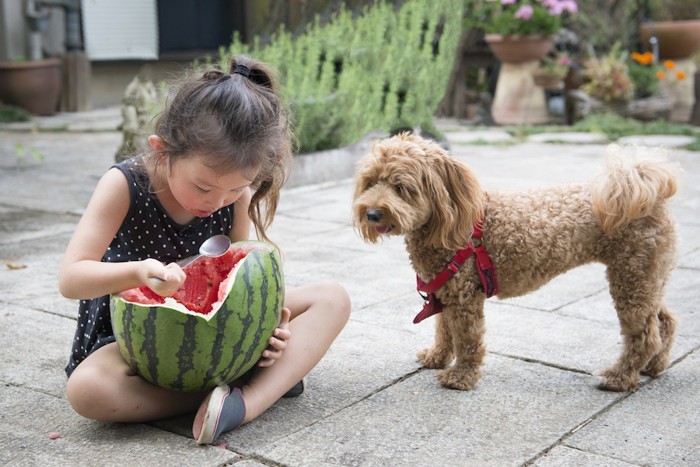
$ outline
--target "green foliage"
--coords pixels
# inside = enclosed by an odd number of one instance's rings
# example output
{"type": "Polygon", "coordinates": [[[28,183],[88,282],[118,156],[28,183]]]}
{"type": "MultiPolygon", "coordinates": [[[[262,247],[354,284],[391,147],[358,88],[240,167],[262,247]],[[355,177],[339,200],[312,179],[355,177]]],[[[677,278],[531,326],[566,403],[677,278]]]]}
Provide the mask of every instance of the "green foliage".
{"type": "Polygon", "coordinates": [[[17,106],[9,105],[0,105],[0,123],[26,122],[31,120],[31,114],[23,108],[17,106]]]}
{"type": "Polygon", "coordinates": [[[250,44],[243,44],[236,35],[230,46],[221,50],[218,60],[222,67],[232,55],[245,54],[270,64],[277,69],[283,94],[292,110],[294,130],[302,153],[343,146],[357,141],[372,129],[388,131],[403,126],[433,128],[432,120],[447,87],[462,29],[462,10],[465,0],[438,0],[431,2],[407,0],[398,8],[380,1],[365,7],[357,16],[343,7],[327,23],[321,24],[320,19],[309,25],[304,33],[295,37],[282,28],[264,45],[258,37],[250,44]]]}
{"type": "Polygon", "coordinates": [[[643,122],[632,118],[628,118],[612,113],[603,113],[599,114],[593,114],[588,116],[574,125],[571,130],[575,131],[590,132],[602,134],[609,140],[614,141],[624,136],[635,135],[661,134],[672,135],[684,135],[700,137],[700,133],[691,125],[674,123],[664,120],[657,120],[649,122],[643,122]]]}

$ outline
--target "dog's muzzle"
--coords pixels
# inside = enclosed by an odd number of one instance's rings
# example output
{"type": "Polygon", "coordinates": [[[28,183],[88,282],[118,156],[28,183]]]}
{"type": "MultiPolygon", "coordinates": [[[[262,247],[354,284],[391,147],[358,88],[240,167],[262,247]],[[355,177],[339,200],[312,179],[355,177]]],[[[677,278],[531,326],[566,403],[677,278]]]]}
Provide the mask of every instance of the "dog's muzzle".
{"type": "Polygon", "coordinates": [[[382,211],[375,209],[371,209],[367,211],[366,216],[367,220],[372,224],[373,224],[375,229],[378,234],[385,234],[393,230],[394,226],[392,224],[384,226],[384,225],[379,224],[383,217],[382,211]]]}
{"type": "Polygon", "coordinates": [[[367,211],[366,216],[367,220],[373,223],[375,223],[380,221],[382,217],[382,212],[376,209],[372,209],[367,211]]]}

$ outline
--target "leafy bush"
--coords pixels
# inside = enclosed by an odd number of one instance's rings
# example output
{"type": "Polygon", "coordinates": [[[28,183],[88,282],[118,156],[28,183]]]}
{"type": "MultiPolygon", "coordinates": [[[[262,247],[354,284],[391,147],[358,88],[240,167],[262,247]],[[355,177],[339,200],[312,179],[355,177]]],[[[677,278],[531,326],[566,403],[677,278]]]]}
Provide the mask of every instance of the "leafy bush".
{"type": "Polygon", "coordinates": [[[12,105],[6,104],[0,104],[0,123],[25,122],[31,120],[31,114],[23,108],[12,105]]]}
{"type": "Polygon", "coordinates": [[[432,119],[448,84],[462,30],[462,16],[463,0],[438,0],[431,2],[408,0],[398,8],[380,1],[364,8],[358,16],[343,8],[323,25],[319,18],[297,37],[282,29],[265,44],[257,37],[251,44],[244,44],[235,35],[231,46],[220,51],[218,63],[227,63],[231,55],[245,54],[270,64],[278,70],[282,91],[292,110],[294,131],[299,142],[300,153],[344,146],[357,141],[369,131],[421,126],[435,133],[432,119]]]}

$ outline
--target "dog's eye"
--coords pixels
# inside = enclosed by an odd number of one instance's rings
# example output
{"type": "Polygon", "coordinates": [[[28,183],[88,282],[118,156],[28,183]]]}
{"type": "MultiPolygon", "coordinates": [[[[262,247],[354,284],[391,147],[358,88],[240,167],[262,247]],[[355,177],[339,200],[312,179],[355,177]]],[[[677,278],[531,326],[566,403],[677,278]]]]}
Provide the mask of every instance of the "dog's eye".
{"type": "Polygon", "coordinates": [[[409,191],[407,187],[401,184],[395,184],[393,188],[398,196],[403,197],[409,195],[409,191]]]}

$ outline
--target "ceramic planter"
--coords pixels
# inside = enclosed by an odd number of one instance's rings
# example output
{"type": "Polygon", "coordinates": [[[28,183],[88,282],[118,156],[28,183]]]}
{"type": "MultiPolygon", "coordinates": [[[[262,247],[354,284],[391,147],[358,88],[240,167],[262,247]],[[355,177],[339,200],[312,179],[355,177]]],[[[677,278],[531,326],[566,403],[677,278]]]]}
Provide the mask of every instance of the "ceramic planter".
{"type": "Polygon", "coordinates": [[[53,58],[43,60],[14,62],[0,61],[0,100],[6,104],[16,105],[25,109],[35,115],[51,115],[57,112],[61,91],[62,63],[60,59],[53,58]]]}
{"type": "Polygon", "coordinates": [[[686,59],[692,56],[696,51],[700,50],[700,20],[680,20],[678,21],[672,21],[650,22],[641,24],[639,28],[640,40],[651,49],[650,40],[652,36],[656,37],[658,41],[659,53],[660,60],[671,59],[686,59]]]}

